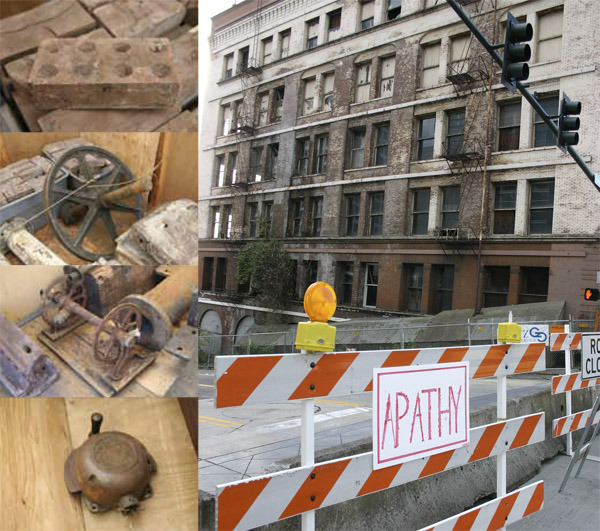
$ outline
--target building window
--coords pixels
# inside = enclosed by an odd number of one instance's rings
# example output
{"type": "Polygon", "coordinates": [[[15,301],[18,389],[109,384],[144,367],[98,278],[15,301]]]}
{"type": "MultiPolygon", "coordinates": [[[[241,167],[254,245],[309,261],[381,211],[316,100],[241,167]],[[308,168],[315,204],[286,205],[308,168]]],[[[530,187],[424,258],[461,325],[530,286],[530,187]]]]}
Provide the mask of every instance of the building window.
{"type": "Polygon", "coordinates": [[[304,211],[304,198],[292,200],[292,209],[291,207],[292,215],[292,225],[291,230],[292,236],[297,237],[301,235],[301,230],[302,222],[304,211]]]}
{"type": "Polygon", "coordinates": [[[221,126],[220,131],[223,136],[231,134],[232,120],[232,110],[230,104],[225,104],[221,106],[221,126]]]}
{"type": "Polygon", "coordinates": [[[359,220],[360,202],[360,195],[358,194],[346,195],[346,236],[354,236],[358,235],[359,220]]]}
{"type": "Polygon", "coordinates": [[[272,222],[273,210],[273,202],[263,202],[263,209],[264,229],[265,233],[264,236],[269,239],[272,222]]]}
{"type": "Polygon", "coordinates": [[[468,59],[470,39],[470,35],[462,35],[451,39],[451,47],[450,66],[449,71],[450,75],[454,75],[468,72],[468,59]]]}
{"type": "Polygon", "coordinates": [[[549,274],[549,268],[539,267],[522,267],[520,273],[520,289],[518,299],[518,304],[545,302],[547,301],[549,274]]]}
{"type": "Polygon", "coordinates": [[[267,173],[267,177],[272,180],[276,179],[277,175],[277,166],[279,150],[279,143],[268,145],[267,173]]]}
{"type": "Polygon", "coordinates": [[[225,290],[226,286],[227,258],[218,257],[217,260],[215,279],[215,291],[221,291],[225,290]]]}
{"type": "Polygon", "coordinates": [[[204,257],[203,261],[202,282],[202,289],[207,291],[211,291],[212,289],[213,270],[214,264],[214,257],[204,257]]]}
{"type": "Polygon", "coordinates": [[[459,214],[460,192],[460,187],[456,186],[456,187],[443,188],[442,215],[442,228],[455,228],[458,226],[459,214]]]}
{"type": "Polygon", "coordinates": [[[554,189],[554,181],[545,181],[543,182],[532,182],[530,190],[530,205],[529,228],[529,234],[552,234],[553,211],[554,189]]]}
{"type": "Polygon", "coordinates": [[[422,89],[438,85],[439,81],[439,67],[440,45],[439,43],[431,45],[423,46],[422,49],[422,61],[421,84],[422,89]]]}
{"type": "Polygon", "coordinates": [[[330,111],[332,108],[334,85],[334,73],[323,74],[322,81],[322,111],[330,111]]]}
{"type": "Polygon", "coordinates": [[[387,15],[387,20],[393,20],[399,17],[401,13],[402,0],[388,0],[387,15]]]}
{"type": "Polygon", "coordinates": [[[369,211],[370,215],[369,231],[369,235],[374,236],[382,234],[384,204],[384,192],[370,193],[370,207],[369,211]]]}
{"type": "Polygon", "coordinates": [[[447,155],[457,155],[463,153],[465,117],[465,113],[464,109],[459,111],[449,112],[447,116],[448,122],[446,142],[447,142],[447,155]]]}
{"type": "Polygon", "coordinates": [[[251,161],[250,174],[252,179],[253,180],[249,182],[262,182],[262,155],[263,147],[256,147],[251,150],[251,161]]]}
{"type": "Polygon", "coordinates": [[[310,209],[311,217],[311,229],[310,234],[315,237],[320,236],[321,232],[321,224],[323,201],[323,197],[316,197],[311,199],[311,205],[310,209]]]}
{"type": "Polygon", "coordinates": [[[217,170],[216,183],[217,187],[223,187],[225,184],[225,155],[218,155],[216,158],[216,166],[217,170]]]}
{"type": "Polygon", "coordinates": [[[223,78],[226,79],[230,79],[233,75],[234,54],[232,53],[231,53],[224,56],[224,67],[223,78]]]}
{"type": "Polygon", "coordinates": [[[304,91],[303,110],[303,114],[308,114],[312,112],[314,108],[314,102],[316,83],[316,78],[312,78],[304,81],[304,91]]]}
{"type": "Polygon", "coordinates": [[[326,173],[327,167],[328,146],[328,142],[329,138],[328,135],[327,135],[318,138],[317,168],[317,173],[320,174],[326,173]]]}
{"type": "MultiPolygon", "coordinates": [[[[534,147],[552,146],[556,146],[556,138],[554,134],[544,122],[540,116],[536,111],[535,119],[534,147]]],[[[559,100],[558,96],[550,96],[552,97],[540,98],[537,100],[549,116],[554,116],[558,115],[559,100]]],[[[557,124],[558,124],[557,120],[552,120],[557,124]]]]}
{"type": "Polygon", "coordinates": [[[516,203],[517,187],[516,183],[508,183],[506,184],[497,184],[494,189],[495,193],[494,202],[494,234],[514,234],[515,219],[516,203]]]}
{"type": "Polygon", "coordinates": [[[454,266],[433,266],[436,285],[435,302],[435,313],[453,309],[452,308],[453,288],[454,270],[454,266]]]}
{"type": "Polygon", "coordinates": [[[364,30],[369,28],[374,25],[374,8],[375,2],[372,0],[370,1],[362,2],[361,7],[361,29],[364,30]]]}
{"type": "Polygon", "coordinates": [[[212,237],[217,240],[220,236],[220,222],[221,216],[220,207],[213,207],[212,218],[212,237]]]}
{"type": "Polygon", "coordinates": [[[506,306],[508,301],[509,286],[510,278],[510,266],[490,266],[484,268],[485,282],[485,286],[483,294],[483,307],[489,307],[506,306]]]}
{"type": "Polygon", "coordinates": [[[286,30],[279,33],[280,53],[279,51],[280,58],[284,58],[289,55],[289,51],[291,36],[291,30],[286,30]]]}
{"type": "Polygon", "coordinates": [[[417,160],[428,160],[433,158],[434,146],[435,121],[435,116],[423,118],[419,119],[419,128],[417,146],[417,160]]]}
{"type": "Polygon", "coordinates": [[[421,312],[422,284],[423,286],[423,265],[413,264],[407,266],[407,281],[406,308],[408,311],[421,312]]]}
{"type": "Polygon", "coordinates": [[[498,146],[498,151],[519,150],[521,110],[521,102],[519,101],[500,105],[499,119],[498,146]]]}
{"type": "Polygon", "coordinates": [[[242,73],[247,70],[249,63],[249,47],[246,47],[239,50],[238,55],[238,61],[237,72],[242,73]]]}
{"type": "Polygon", "coordinates": [[[422,189],[413,191],[413,203],[412,226],[412,235],[424,235],[428,234],[429,203],[430,203],[430,189],[422,189]]]}
{"type": "Polygon", "coordinates": [[[237,152],[234,152],[229,155],[229,177],[228,182],[233,185],[237,183],[237,166],[238,156],[237,152]]]}
{"type": "Polygon", "coordinates": [[[318,34],[319,20],[320,19],[316,18],[311,20],[306,23],[306,35],[307,33],[306,48],[311,49],[317,46],[318,42],[318,34]]]}
{"type": "Polygon", "coordinates": [[[342,10],[338,9],[327,15],[328,21],[328,40],[331,40],[337,36],[335,35],[339,35],[339,31],[341,28],[341,22],[342,10]]]}
{"type": "Polygon", "coordinates": [[[364,291],[363,306],[368,307],[376,307],[377,297],[379,265],[378,263],[367,263],[365,266],[365,280],[364,291]]]}
{"type": "Polygon", "coordinates": [[[310,139],[298,139],[297,142],[297,166],[296,170],[298,175],[307,175],[308,173],[309,152],[310,144],[310,139]]]}
{"type": "Polygon", "coordinates": [[[229,239],[232,235],[232,209],[231,205],[225,205],[223,213],[223,222],[224,226],[223,237],[229,239]]]}
{"type": "Polygon", "coordinates": [[[281,87],[277,87],[274,91],[274,97],[273,110],[271,118],[271,123],[278,122],[282,121],[283,105],[285,90],[283,86],[281,87]]]}
{"type": "Polygon", "coordinates": [[[310,285],[318,281],[318,261],[314,260],[304,261],[305,280],[304,287],[304,293],[310,285]]]}
{"type": "Polygon", "coordinates": [[[273,37],[269,37],[262,40],[262,64],[264,65],[269,63],[272,59],[273,37]]]}
{"type": "Polygon", "coordinates": [[[351,142],[350,149],[351,147],[350,160],[350,168],[362,168],[364,164],[365,131],[365,129],[356,129],[351,131],[351,142]]]}
{"type": "Polygon", "coordinates": [[[539,15],[538,22],[537,62],[540,63],[561,60],[562,35],[563,29],[563,9],[552,11],[539,15]]]}
{"type": "Polygon", "coordinates": [[[357,67],[357,79],[355,97],[355,102],[358,103],[364,102],[369,100],[370,93],[371,63],[359,65],[357,67]]]}
{"type": "Polygon", "coordinates": [[[375,166],[380,166],[387,165],[388,159],[389,131],[389,124],[383,124],[376,127],[375,152],[375,166]]]}
{"type": "Polygon", "coordinates": [[[258,207],[258,203],[250,203],[249,206],[249,237],[257,237],[257,225],[258,207]]]}
{"type": "Polygon", "coordinates": [[[394,83],[395,60],[395,56],[381,59],[380,64],[380,72],[379,97],[387,97],[392,96],[394,83]]]}
{"type": "Polygon", "coordinates": [[[352,303],[353,280],[354,274],[354,264],[350,262],[339,262],[338,265],[339,284],[340,288],[339,290],[340,294],[340,303],[344,305],[351,305],[352,303]]]}
{"type": "Polygon", "coordinates": [[[258,126],[263,126],[267,125],[269,100],[269,96],[268,93],[258,94],[258,126]]]}

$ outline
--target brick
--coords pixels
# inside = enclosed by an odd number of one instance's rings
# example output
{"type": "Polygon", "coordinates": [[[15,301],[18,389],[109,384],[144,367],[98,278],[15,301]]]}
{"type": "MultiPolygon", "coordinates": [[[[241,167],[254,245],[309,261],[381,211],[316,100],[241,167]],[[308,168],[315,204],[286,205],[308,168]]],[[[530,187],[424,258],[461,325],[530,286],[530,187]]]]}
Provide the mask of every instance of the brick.
{"type": "Polygon", "coordinates": [[[46,176],[52,167],[52,163],[43,157],[37,156],[30,159],[24,159],[9,165],[0,170],[0,206],[13,202],[32,193],[40,191],[43,187],[46,176]]]}
{"type": "Polygon", "coordinates": [[[49,39],[40,45],[30,79],[32,94],[37,105],[44,109],[96,109],[119,108],[150,108],[167,107],[175,103],[179,86],[176,75],[170,41],[166,39],[102,39],[80,43],[75,39],[49,39]]]}
{"type": "Polygon", "coordinates": [[[94,16],[107,28],[110,33],[116,37],[155,37],[160,36],[181,24],[186,14],[186,8],[176,0],[117,0],[97,8],[93,12],[94,16]]]}
{"type": "Polygon", "coordinates": [[[159,128],[158,131],[165,132],[198,132],[198,110],[196,109],[193,111],[185,111],[159,128]]]}
{"type": "Polygon", "coordinates": [[[82,7],[76,0],[54,0],[28,11],[0,20],[0,41],[2,45],[0,49],[0,63],[4,63],[34,51],[42,41],[49,38],[75,36],[94,28],[96,24],[94,20],[82,7]]]}
{"type": "Polygon", "coordinates": [[[12,97],[18,108],[19,113],[30,131],[33,132],[37,132],[41,131],[38,120],[47,113],[47,111],[39,110],[35,105],[28,90],[24,89],[19,89],[12,93],[12,97]]]}
{"type": "Polygon", "coordinates": [[[38,122],[43,132],[128,132],[153,131],[177,116],[180,111],[179,107],[156,110],[55,110],[40,118],[38,122]]]}
{"type": "Polygon", "coordinates": [[[180,105],[184,106],[192,100],[198,97],[198,34],[197,29],[189,32],[181,36],[172,43],[175,65],[180,84],[178,99],[180,105]]]}
{"type": "MultiPolygon", "coordinates": [[[[73,139],[63,140],[44,145],[41,151],[45,154],[54,162],[58,161],[66,152],[76,147],[91,146],[96,146],[91,142],[78,137],[73,139]]],[[[94,172],[112,163],[103,157],[88,153],[85,158],[89,168],[94,172]]],[[[80,160],[72,158],[66,161],[64,165],[67,169],[73,172],[78,172],[80,165],[80,160]]]]}
{"type": "MultiPolygon", "coordinates": [[[[13,82],[16,88],[20,88],[29,90],[30,86],[29,79],[35,58],[35,54],[32,54],[9,63],[5,65],[7,73],[13,82]]],[[[88,39],[93,39],[109,38],[110,36],[108,32],[103,28],[99,28],[77,38],[78,43],[88,39]]]]}

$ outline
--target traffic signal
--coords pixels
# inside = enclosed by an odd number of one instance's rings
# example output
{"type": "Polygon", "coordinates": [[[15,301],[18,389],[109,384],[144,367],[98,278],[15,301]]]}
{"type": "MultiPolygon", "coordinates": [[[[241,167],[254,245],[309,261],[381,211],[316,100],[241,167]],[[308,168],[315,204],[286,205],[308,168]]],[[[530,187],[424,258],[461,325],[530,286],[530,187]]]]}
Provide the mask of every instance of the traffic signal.
{"type": "Polygon", "coordinates": [[[576,131],[580,128],[580,122],[579,118],[572,115],[579,115],[581,112],[581,102],[571,100],[564,93],[561,101],[558,127],[557,146],[566,154],[568,145],[577,145],[579,140],[579,135],[576,131]]]}
{"type": "Polygon", "coordinates": [[[507,18],[502,71],[502,82],[507,89],[513,93],[516,93],[516,81],[522,81],[528,79],[529,73],[529,68],[526,62],[530,60],[531,56],[531,49],[529,45],[523,43],[531,40],[533,36],[533,29],[531,24],[527,23],[519,23],[515,17],[508,13],[507,18]]]}
{"type": "Polygon", "coordinates": [[[599,289],[591,288],[586,288],[584,294],[585,300],[588,301],[598,301],[600,298],[600,291],[599,289]]]}

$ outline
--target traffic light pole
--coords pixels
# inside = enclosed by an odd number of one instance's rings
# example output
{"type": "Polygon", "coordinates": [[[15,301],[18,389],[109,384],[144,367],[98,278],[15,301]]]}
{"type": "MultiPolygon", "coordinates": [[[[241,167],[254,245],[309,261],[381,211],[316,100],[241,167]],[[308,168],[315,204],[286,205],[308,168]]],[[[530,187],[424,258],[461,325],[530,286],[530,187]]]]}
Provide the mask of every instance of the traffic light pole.
{"type": "MultiPolygon", "coordinates": [[[[495,61],[501,68],[503,65],[503,59],[496,50],[504,44],[496,46],[490,43],[473,22],[462,9],[456,0],[446,0],[447,4],[452,8],[495,61]]],[[[516,86],[523,96],[543,120],[556,137],[558,137],[558,127],[535,98],[520,81],[516,81],[516,86]]],[[[600,175],[594,173],[588,166],[580,155],[571,145],[567,145],[567,151],[589,179],[600,192],[600,175]]]]}

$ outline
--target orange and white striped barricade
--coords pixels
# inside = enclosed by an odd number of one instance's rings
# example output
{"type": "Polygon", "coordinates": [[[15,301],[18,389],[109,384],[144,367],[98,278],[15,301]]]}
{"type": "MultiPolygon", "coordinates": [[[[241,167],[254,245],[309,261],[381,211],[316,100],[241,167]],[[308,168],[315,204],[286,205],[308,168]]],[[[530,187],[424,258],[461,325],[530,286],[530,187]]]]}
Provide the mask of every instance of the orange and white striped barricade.
{"type": "Polygon", "coordinates": [[[600,378],[589,380],[582,380],[580,371],[572,374],[559,375],[552,378],[552,394],[558,394],[600,385],[600,378]]]}
{"type": "Polygon", "coordinates": [[[545,437],[545,414],[541,412],[470,429],[470,441],[467,446],[377,470],[373,470],[373,452],[302,467],[217,486],[217,530],[238,530],[249,529],[321,508],[329,506],[429,476],[511,450],[543,441],[545,437]]]}
{"type": "Polygon", "coordinates": [[[553,420],[553,437],[558,437],[584,428],[591,422],[592,426],[600,422],[600,411],[596,412],[594,419],[591,420],[592,407],[591,409],[586,410],[559,418],[553,420]]]}
{"type": "Polygon", "coordinates": [[[374,368],[381,368],[466,361],[470,361],[470,378],[481,378],[539,371],[546,369],[543,343],[508,344],[437,348],[299,354],[222,356],[215,357],[216,403],[217,408],[309,398],[315,398],[366,392],[372,390],[372,372],[374,368]]]}
{"type": "Polygon", "coordinates": [[[542,480],[533,484],[514,491],[507,495],[503,496],[457,515],[420,530],[421,531],[451,531],[455,530],[468,531],[484,530],[495,531],[520,520],[542,509],[544,500],[544,484],[542,480]]]}
{"type": "Polygon", "coordinates": [[[563,333],[552,333],[550,339],[550,350],[552,351],[575,350],[580,348],[581,340],[582,333],[570,333],[567,332],[563,333]]]}

